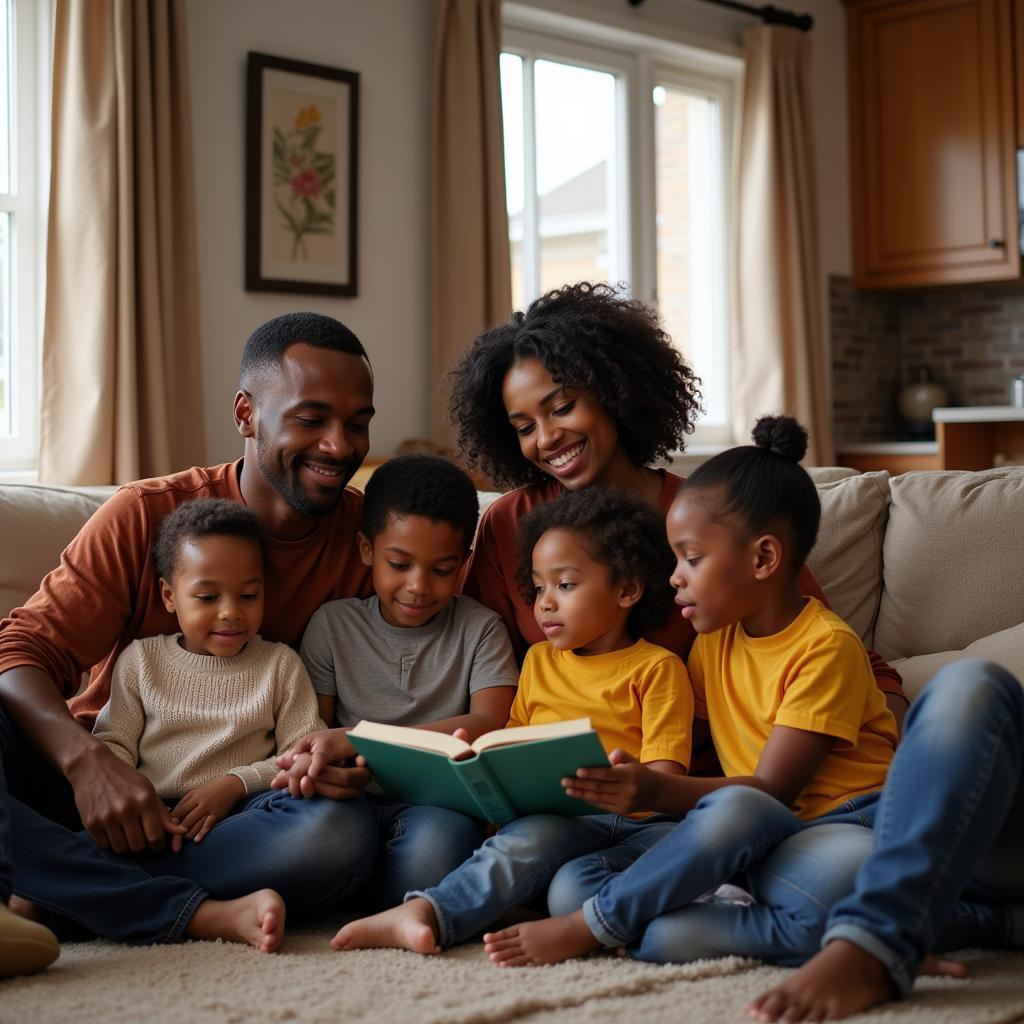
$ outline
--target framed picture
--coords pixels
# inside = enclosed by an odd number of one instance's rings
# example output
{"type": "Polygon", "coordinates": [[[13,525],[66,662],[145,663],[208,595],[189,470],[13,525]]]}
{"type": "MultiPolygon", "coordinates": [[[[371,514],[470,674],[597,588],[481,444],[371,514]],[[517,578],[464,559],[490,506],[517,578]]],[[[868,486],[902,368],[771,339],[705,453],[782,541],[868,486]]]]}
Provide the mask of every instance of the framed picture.
{"type": "Polygon", "coordinates": [[[353,296],[357,294],[357,162],[359,73],[249,52],[247,86],[246,279],[245,290],[327,294],[353,296]]]}

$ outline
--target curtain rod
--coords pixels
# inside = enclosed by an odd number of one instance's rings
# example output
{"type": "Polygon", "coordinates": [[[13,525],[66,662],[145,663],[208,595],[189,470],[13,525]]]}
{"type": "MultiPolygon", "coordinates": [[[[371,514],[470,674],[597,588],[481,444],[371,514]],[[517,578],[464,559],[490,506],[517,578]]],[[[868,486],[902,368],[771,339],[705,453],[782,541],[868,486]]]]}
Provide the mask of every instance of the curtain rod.
{"type": "MultiPolygon", "coordinates": [[[[699,1],[726,7],[759,18],[767,24],[773,24],[795,28],[801,31],[810,31],[814,23],[813,17],[808,14],[800,14],[768,4],[757,7],[735,0],[701,0],[699,1]]],[[[635,8],[641,6],[646,0],[627,0],[628,5],[635,8]]]]}

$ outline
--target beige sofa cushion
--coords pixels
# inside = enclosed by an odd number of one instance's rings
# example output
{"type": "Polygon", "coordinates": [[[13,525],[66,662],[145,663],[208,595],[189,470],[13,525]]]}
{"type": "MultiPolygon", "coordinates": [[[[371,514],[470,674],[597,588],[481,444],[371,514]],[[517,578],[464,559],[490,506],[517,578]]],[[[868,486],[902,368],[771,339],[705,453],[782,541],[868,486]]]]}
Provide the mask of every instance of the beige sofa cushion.
{"type": "Polygon", "coordinates": [[[818,484],[817,488],[822,507],[822,516],[818,540],[808,562],[833,608],[858,634],[867,646],[873,646],[873,628],[877,610],[882,571],[882,547],[886,524],[889,495],[889,475],[883,471],[847,476],[818,484]]]}
{"type": "Polygon", "coordinates": [[[895,660],[891,664],[902,676],[904,689],[908,697],[912,700],[919,696],[925,685],[939,670],[949,663],[966,658],[982,656],[1003,666],[1024,683],[1024,624],[1019,624],[978,640],[961,650],[948,651],[895,660]]]}
{"type": "Polygon", "coordinates": [[[1024,469],[1008,468],[976,472],[956,471],[907,473],[890,480],[891,502],[883,549],[883,587],[875,630],[875,646],[888,660],[965,649],[979,639],[1024,622],[1024,469]]]}
{"type": "Polygon", "coordinates": [[[116,488],[84,488],[72,489],[31,485],[2,485],[0,489],[0,618],[21,604],[36,591],[42,578],[58,564],[62,550],[92,514],[116,488]]]}

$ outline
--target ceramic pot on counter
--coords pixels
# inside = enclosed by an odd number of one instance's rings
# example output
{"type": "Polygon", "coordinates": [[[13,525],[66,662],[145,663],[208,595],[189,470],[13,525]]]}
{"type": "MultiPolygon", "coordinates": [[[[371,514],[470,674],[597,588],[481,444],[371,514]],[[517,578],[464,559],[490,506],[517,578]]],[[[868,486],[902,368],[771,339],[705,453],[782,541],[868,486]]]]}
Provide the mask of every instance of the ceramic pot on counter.
{"type": "Polygon", "coordinates": [[[949,405],[949,394],[947,389],[933,379],[930,369],[926,365],[911,370],[911,381],[900,390],[898,398],[899,411],[912,435],[930,436],[935,432],[931,414],[935,408],[949,405]]]}

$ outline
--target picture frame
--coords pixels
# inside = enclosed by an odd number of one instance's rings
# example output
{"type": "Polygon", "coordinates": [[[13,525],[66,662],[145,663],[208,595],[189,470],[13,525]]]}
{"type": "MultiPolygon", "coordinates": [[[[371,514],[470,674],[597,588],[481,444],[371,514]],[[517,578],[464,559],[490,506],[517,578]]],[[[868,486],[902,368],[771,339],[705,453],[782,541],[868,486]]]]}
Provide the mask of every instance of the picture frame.
{"type": "Polygon", "coordinates": [[[352,71],[249,51],[247,55],[246,234],[246,290],[357,296],[357,214],[359,73],[352,71]]]}

